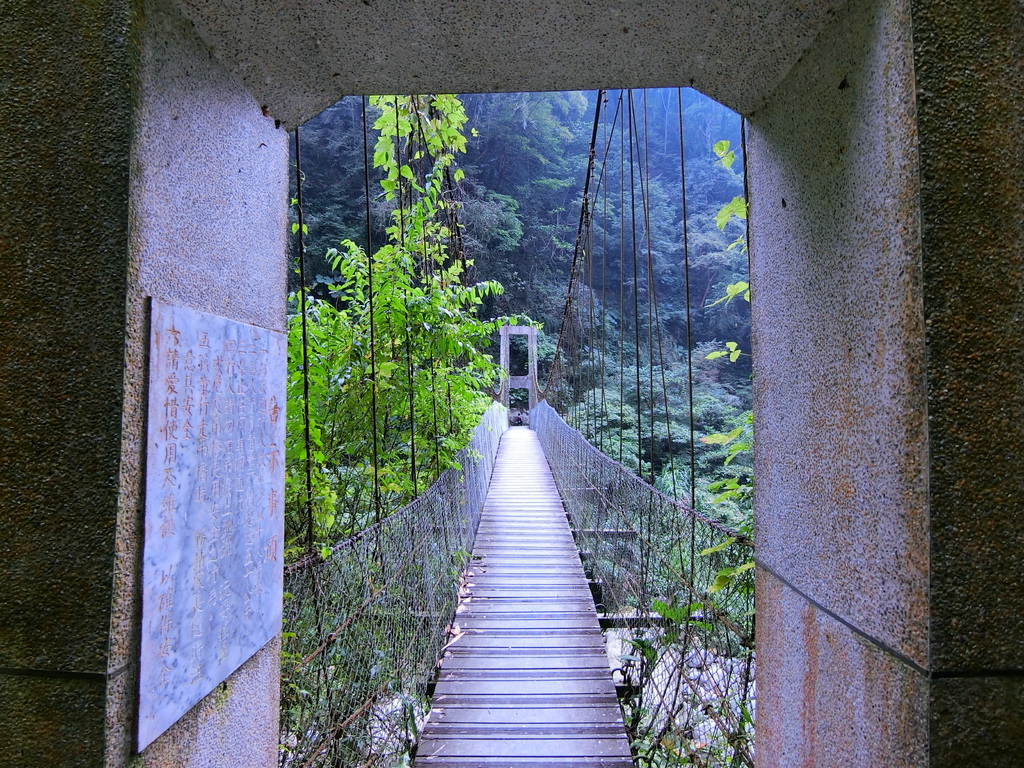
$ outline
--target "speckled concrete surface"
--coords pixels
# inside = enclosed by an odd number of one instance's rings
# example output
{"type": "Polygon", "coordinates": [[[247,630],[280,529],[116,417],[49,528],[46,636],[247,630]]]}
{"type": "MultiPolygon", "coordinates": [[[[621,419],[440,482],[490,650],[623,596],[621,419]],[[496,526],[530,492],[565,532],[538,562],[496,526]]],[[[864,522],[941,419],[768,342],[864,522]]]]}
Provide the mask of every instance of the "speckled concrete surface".
{"type": "Polygon", "coordinates": [[[752,115],[750,141],[760,558],[800,589],[875,640],[871,644],[762,571],[759,576],[759,768],[802,765],[964,766],[1024,764],[1022,677],[1024,645],[1019,569],[1024,471],[1017,460],[1024,395],[1024,6],[1014,0],[852,0],[849,14],[815,37],[846,3],[715,2],[703,5],[627,0],[596,8],[583,0],[427,3],[375,0],[356,7],[319,0],[289,5],[263,0],[115,0],[101,4],[12,0],[0,8],[0,161],[0,246],[8,281],[0,298],[0,510],[0,560],[6,567],[0,599],[0,666],[92,674],[76,680],[0,675],[0,700],[15,707],[0,727],[0,754],[18,756],[20,765],[214,768],[275,765],[278,644],[265,647],[141,756],[132,756],[146,326],[143,297],[148,294],[267,327],[283,326],[286,140],[272,117],[297,124],[347,91],[510,89],[693,84],[752,115]],[[967,677],[927,679],[914,666],[967,677]],[[197,34],[171,3],[180,2],[200,28],[197,34]]]}
{"type": "Polygon", "coordinates": [[[103,706],[105,690],[103,680],[61,679],[0,675],[0,756],[0,762],[12,768],[98,768],[103,765],[104,739],[103,706]]]}
{"type": "Polygon", "coordinates": [[[107,765],[158,768],[241,765],[276,766],[279,645],[275,641],[227,679],[227,686],[204,699],[141,756],[132,759],[137,677],[136,665],[142,535],[143,421],[146,405],[145,375],[148,343],[145,297],[150,296],[271,329],[285,329],[288,134],[276,127],[242,85],[212,58],[180,11],[168,0],[146,0],[131,183],[131,234],[120,506],[110,658],[128,666],[130,683],[111,687],[107,705],[107,765]]]}
{"type": "Polygon", "coordinates": [[[928,765],[928,688],[925,678],[817,609],[761,569],[757,576],[758,634],[758,707],[756,740],[758,768],[923,768],[928,765]]]}
{"type": "Polygon", "coordinates": [[[744,113],[760,106],[824,25],[846,4],[841,0],[809,2],[770,0],[675,2],[668,0],[620,0],[598,3],[581,0],[432,1],[384,0],[345,3],[323,0],[283,3],[272,0],[179,0],[213,50],[287,128],[302,123],[347,93],[533,91],[608,87],[693,85],[744,113]]]}
{"type": "Polygon", "coordinates": [[[23,766],[97,766],[102,756],[103,702],[111,592],[112,553],[115,530],[122,394],[131,117],[131,84],[136,52],[132,3],[14,0],[0,4],[0,256],[3,266],[0,325],[0,668],[48,672],[58,676],[50,679],[0,672],[0,763],[23,766]],[[59,678],[84,673],[90,678],[59,678]]]}
{"type": "Polygon", "coordinates": [[[130,26],[130,2],[84,5],[74,1],[43,4],[26,0],[5,3],[0,11],[0,114],[0,250],[4,266],[0,321],[0,557],[4,572],[0,601],[0,666],[101,673],[106,670],[106,648],[118,470],[128,225],[127,212],[133,51],[123,42],[130,26]]]}
{"type": "Polygon", "coordinates": [[[1018,511],[1024,498],[1024,472],[1018,459],[1024,386],[1024,5],[1006,2],[957,3],[940,0],[853,0],[845,18],[824,32],[765,107],[750,118],[751,201],[758,537],[759,559],[790,583],[872,639],[870,644],[762,572],[759,584],[759,764],[764,765],[1024,765],[1024,743],[1019,726],[1024,648],[1020,554],[1024,540],[1018,511]],[[880,700],[907,743],[882,736],[892,753],[866,753],[878,718],[863,702],[880,700]],[[818,657],[843,634],[864,651],[818,657]],[[824,678],[831,694],[818,696],[824,678]],[[906,704],[893,691],[906,690],[906,704]]]}
{"type": "Polygon", "coordinates": [[[757,485],[756,500],[758,558],[802,591],[882,643],[928,666],[928,592],[927,437],[913,74],[909,11],[907,0],[853,0],[849,16],[825,32],[764,109],[751,117],[749,141],[752,240],[753,328],[757,485]]]}
{"type": "Polygon", "coordinates": [[[930,702],[931,710],[931,768],[963,768],[968,765],[989,768],[1020,768],[1024,762],[1024,677],[940,679],[932,683],[930,702]]]}
{"type": "MultiPolygon", "coordinates": [[[[1024,466],[1019,457],[1024,440],[1024,166],[1024,4],[1010,0],[981,0],[967,4],[950,0],[913,1],[921,136],[922,229],[928,349],[932,540],[932,661],[936,670],[1024,669],[1024,573],[1020,567],[1024,546],[1024,466]]],[[[1018,755],[1024,765],[1024,743],[1018,755]]]]}
{"type": "MultiPolygon", "coordinates": [[[[212,693],[195,706],[140,756],[125,764],[132,768],[275,768],[278,764],[278,706],[280,671],[280,642],[275,639],[244,664],[212,693]]],[[[121,765],[109,762],[105,768],[121,765]]]]}

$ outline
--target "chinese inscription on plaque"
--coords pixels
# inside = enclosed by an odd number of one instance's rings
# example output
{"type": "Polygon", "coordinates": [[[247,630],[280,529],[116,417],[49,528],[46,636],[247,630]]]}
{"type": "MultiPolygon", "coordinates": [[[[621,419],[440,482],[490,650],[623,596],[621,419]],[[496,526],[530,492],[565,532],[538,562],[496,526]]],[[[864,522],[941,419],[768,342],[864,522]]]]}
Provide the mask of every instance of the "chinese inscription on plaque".
{"type": "Polygon", "coordinates": [[[284,334],[153,300],[152,309],[148,414],[139,727],[138,740],[142,750],[280,631],[281,622],[286,346],[284,334]]]}

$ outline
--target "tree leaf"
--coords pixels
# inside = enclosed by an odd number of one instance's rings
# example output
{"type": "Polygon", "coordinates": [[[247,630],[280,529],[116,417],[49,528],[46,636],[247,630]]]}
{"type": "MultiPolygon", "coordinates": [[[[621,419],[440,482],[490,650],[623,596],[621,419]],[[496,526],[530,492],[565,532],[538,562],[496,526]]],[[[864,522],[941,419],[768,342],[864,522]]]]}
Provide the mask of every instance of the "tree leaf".
{"type": "Polygon", "coordinates": [[[702,557],[717,552],[722,551],[737,541],[734,537],[729,537],[718,544],[703,550],[699,553],[702,557]]]}

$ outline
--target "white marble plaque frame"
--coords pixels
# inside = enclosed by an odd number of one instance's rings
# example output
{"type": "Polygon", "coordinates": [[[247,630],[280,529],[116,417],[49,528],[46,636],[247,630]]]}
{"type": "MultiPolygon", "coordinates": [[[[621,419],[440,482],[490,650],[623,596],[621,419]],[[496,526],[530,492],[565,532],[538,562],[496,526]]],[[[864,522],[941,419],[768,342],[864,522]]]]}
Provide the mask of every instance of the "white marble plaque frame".
{"type": "Polygon", "coordinates": [[[280,631],[282,611],[283,511],[287,345],[285,334],[152,299],[148,407],[138,743],[140,752],[280,631]]]}

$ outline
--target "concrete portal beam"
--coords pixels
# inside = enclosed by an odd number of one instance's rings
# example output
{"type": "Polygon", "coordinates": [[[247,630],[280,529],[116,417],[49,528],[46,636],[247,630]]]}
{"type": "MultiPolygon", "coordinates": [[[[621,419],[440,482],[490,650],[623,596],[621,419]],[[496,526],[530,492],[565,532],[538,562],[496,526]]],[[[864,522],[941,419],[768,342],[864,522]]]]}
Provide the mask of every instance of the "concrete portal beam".
{"type": "Polygon", "coordinates": [[[811,3],[788,0],[714,0],[706,2],[628,0],[594,3],[587,0],[482,2],[469,0],[381,0],[341,3],[334,0],[178,0],[212,51],[288,129],[303,123],[346,94],[541,91],[629,87],[694,86],[742,113],[760,107],[826,24],[844,7],[845,0],[821,0],[811,3]]]}

